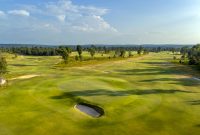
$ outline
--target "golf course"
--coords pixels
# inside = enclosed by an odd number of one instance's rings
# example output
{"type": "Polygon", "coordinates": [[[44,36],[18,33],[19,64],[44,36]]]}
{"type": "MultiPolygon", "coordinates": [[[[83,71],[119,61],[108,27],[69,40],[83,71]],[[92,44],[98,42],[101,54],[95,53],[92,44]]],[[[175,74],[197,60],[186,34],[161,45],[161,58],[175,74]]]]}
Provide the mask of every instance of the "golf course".
{"type": "Polygon", "coordinates": [[[26,56],[20,55],[16,58],[11,54],[6,54],[8,66],[8,73],[4,75],[8,83],[0,88],[0,135],[110,135],[184,135],[199,135],[200,131],[200,83],[200,72],[189,66],[171,63],[173,56],[171,52],[163,52],[157,53],[151,52],[147,55],[136,56],[130,58],[96,62],[91,62],[78,66],[55,66],[63,59],[59,56],[26,56]],[[101,117],[95,118],[90,116],[79,110],[75,107],[79,103],[85,103],[100,107],[104,112],[101,117]]]}

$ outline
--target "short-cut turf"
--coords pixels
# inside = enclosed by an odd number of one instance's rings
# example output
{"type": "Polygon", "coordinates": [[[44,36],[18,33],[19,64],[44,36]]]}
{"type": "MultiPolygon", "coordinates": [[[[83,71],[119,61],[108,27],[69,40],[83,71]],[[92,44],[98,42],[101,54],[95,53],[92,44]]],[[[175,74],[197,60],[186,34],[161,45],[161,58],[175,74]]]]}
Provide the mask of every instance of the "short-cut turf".
{"type": "Polygon", "coordinates": [[[166,53],[153,53],[137,58],[132,58],[124,60],[99,63],[96,65],[85,65],[81,67],[75,67],[57,68],[53,65],[60,61],[60,57],[45,57],[19,56],[15,59],[8,55],[9,72],[6,76],[8,80],[12,78],[16,78],[20,76],[31,75],[41,75],[33,78],[17,79],[8,81],[8,86],[0,88],[0,135],[92,135],[165,135],[199,135],[200,131],[200,85],[199,81],[190,78],[198,77],[198,73],[186,66],[180,66],[172,64],[168,61],[173,58],[173,55],[166,53]],[[90,103],[103,108],[105,112],[105,116],[96,119],[83,115],[73,107],[79,102],[90,103]],[[195,76],[189,75],[194,73],[195,76]]]}

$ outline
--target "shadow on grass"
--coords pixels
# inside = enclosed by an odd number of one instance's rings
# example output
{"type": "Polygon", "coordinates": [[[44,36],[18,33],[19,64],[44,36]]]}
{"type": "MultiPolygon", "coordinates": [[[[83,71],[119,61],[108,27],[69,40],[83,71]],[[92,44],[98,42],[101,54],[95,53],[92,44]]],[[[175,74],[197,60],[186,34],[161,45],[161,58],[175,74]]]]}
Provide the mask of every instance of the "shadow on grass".
{"type": "MultiPolygon", "coordinates": [[[[200,105],[200,100],[195,100],[191,101],[187,101],[188,104],[193,105],[200,105]]],[[[200,125],[199,124],[199,126],[200,126],[200,125]]]]}
{"type": "Polygon", "coordinates": [[[73,101],[73,102],[80,103],[87,103],[89,102],[76,96],[71,93],[62,93],[61,95],[49,97],[52,99],[69,99],[73,101]]]}
{"type": "Polygon", "coordinates": [[[161,90],[157,89],[153,90],[135,90],[119,91],[113,91],[100,89],[98,90],[83,90],[79,91],[65,92],[60,95],[56,96],[53,96],[49,98],[56,99],[62,99],[69,98],[76,101],[81,102],[82,102],[81,99],[77,98],[80,96],[123,96],[136,95],[140,95],[157,94],[166,94],[183,93],[191,93],[193,92],[178,90],[161,90]]]}
{"type": "Polygon", "coordinates": [[[169,62],[137,62],[139,63],[148,65],[146,66],[149,66],[143,69],[137,68],[129,70],[118,70],[116,71],[124,75],[160,75],[173,74],[177,74],[175,75],[180,74],[189,74],[189,72],[187,71],[185,71],[182,69],[183,68],[169,62]]]}
{"type": "Polygon", "coordinates": [[[186,86],[193,86],[200,85],[199,81],[197,81],[192,78],[176,78],[178,79],[174,78],[161,78],[157,79],[153,79],[143,80],[139,82],[147,82],[145,83],[150,82],[168,82],[168,84],[178,84],[186,86]]]}
{"type": "Polygon", "coordinates": [[[36,66],[38,65],[25,64],[11,64],[11,66],[13,66],[24,67],[27,66],[36,66]]]}
{"type": "MultiPolygon", "coordinates": [[[[158,76],[167,75],[172,75],[191,76],[191,75],[190,71],[182,69],[179,67],[175,65],[171,64],[167,62],[140,62],[138,63],[143,63],[148,65],[148,67],[146,68],[141,68],[143,69],[137,68],[126,70],[116,70],[116,72],[122,75],[128,75],[133,76],[131,75],[146,76],[155,76],[160,75],[158,76]]],[[[161,78],[155,79],[143,80],[139,82],[166,82],[170,84],[176,84],[186,86],[193,86],[200,85],[199,81],[198,81],[193,78],[180,78],[176,77],[178,78],[161,78]],[[167,82],[168,81],[170,82],[167,82]]]]}
{"type": "Polygon", "coordinates": [[[194,126],[200,128],[200,124],[198,124],[196,125],[194,126]]]}
{"type": "Polygon", "coordinates": [[[138,62],[140,63],[152,65],[164,65],[171,66],[172,64],[168,62],[138,62]]]}
{"type": "Polygon", "coordinates": [[[120,73],[118,74],[127,75],[160,75],[175,74],[180,74],[184,72],[179,71],[174,68],[170,67],[163,67],[165,68],[159,67],[148,67],[150,68],[139,69],[135,68],[137,69],[123,70],[116,70],[116,72],[120,73]]]}

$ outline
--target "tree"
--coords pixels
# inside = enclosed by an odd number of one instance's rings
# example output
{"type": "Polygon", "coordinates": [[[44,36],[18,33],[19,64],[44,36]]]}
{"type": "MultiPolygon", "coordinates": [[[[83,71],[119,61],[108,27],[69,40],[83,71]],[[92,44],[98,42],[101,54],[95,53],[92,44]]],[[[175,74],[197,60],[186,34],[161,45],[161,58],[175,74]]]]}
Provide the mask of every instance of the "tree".
{"type": "Polygon", "coordinates": [[[140,46],[137,52],[140,56],[141,55],[143,50],[143,48],[144,47],[140,46]]]}
{"type": "Polygon", "coordinates": [[[146,54],[144,55],[149,54],[149,51],[146,49],[145,48],[143,53],[146,54]]]}
{"type": "Polygon", "coordinates": [[[114,50],[114,54],[113,58],[115,58],[119,56],[120,55],[120,51],[118,50],[114,50]]]}
{"type": "Polygon", "coordinates": [[[91,47],[92,48],[88,48],[90,49],[88,50],[92,58],[94,58],[95,52],[95,48],[91,47]]]}
{"type": "Polygon", "coordinates": [[[62,60],[63,59],[65,64],[67,64],[69,59],[70,51],[70,49],[61,47],[58,49],[58,54],[62,56],[62,60]]]}
{"type": "Polygon", "coordinates": [[[132,57],[133,55],[131,51],[129,51],[129,57],[132,57]]]}
{"type": "Polygon", "coordinates": [[[196,44],[198,45],[192,47],[188,52],[188,57],[190,66],[191,65],[200,65],[200,44],[196,44]]]}
{"type": "Polygon", "coordinates": [[[180,53],[185,56],[188,52],[189,51],[189,47],[185,46],[186,47],[181,48],[180,53]]]}
{"type": "Polygon", "coordinates": [[[63,58],[65,64],[69,63],[68,62],[69,56],[69,52],[66,50],[64,50],[62,54],[62,58],[63,58]]]}
{"type": "Polygon", "coordinates": [[[76,62],[77,61],[79,60],[79,56],[77,54],[75,57],[76,62]]]}
{"type": "Polygon", "coordinates": [[[175,48],[172,48],[172,53],[174,54],[176,50],[175,48]]]}
{"type": "Polygon", "coordinates": [[[6,73],[7,71],[7,62],[5,57],[1,56],[0,57],[0,75],[2,75],[6,73]]]}
{"type": "Polygon", "coordinates": [[[123,49],[121,49],[120,52],[120,57],[124,58],[126,53],[127,52],[123,49]]]}
{"type": "Polygon", "coordinates": [[[176,60],[177,59],[176,56],[173,56],[173,59],[176,60]]]}
{"type": "Polygon", "coordinates": [[[80,60],[82,60],[82,52],[83,50],[81,46],[79,44],[76,49],[79,55],[80,60]]]}

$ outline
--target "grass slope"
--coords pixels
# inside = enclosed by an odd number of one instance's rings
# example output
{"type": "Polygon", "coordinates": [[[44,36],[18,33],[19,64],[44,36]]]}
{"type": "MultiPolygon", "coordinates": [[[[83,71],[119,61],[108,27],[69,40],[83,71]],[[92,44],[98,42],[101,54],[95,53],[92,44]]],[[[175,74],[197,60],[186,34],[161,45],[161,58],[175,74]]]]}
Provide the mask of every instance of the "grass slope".
{"type": "MultiPolygon", "coordinates": [[[[173,56],[166,53],[155,54],[153,53],[143,57],[116,61],[112,61],[95,65],[86,65],[82,67],[73,67],[58,69],[52,66],[59,61],[57,57],[38,57],[24,56],[8,60],[10,73],[6,75],[8,79],[14,78],[18,76],[34,74],[41,75],[30,79],[17,79],[10,81],[7,87],[0,88],[0,135],[54,135],[77,135],[81,134],[86,135],[106,135],[110,134],[117,135],[186,135],[190,134],[197,135],[200,133],[200,93],[199,95],[200,82],[192,78],[187,67],[180,67],[168,62],[173,56]],[[91,103],[104,108],[105,115],[98,119],[91,118],[74,109],[74,105],[80,101],[91,103]]],[[[193,71],[196,76],[198,76],[197,72],[193,71]]]]}

